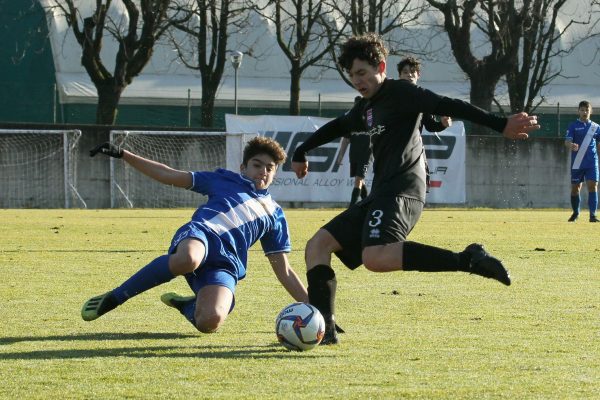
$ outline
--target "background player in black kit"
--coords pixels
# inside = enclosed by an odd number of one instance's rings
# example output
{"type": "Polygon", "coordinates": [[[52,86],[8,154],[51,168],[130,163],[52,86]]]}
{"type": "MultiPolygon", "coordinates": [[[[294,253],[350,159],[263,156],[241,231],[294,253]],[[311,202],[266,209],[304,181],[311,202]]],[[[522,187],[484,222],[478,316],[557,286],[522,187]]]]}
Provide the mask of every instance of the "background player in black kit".
{"type": "MultiPolygon", "coordinates": [[[[407,80],[416,85],[421,75],[421,64],[415,57],[406,57],[397,64],[397,68],[400,80],[407,80]]],[[[452,122],[451,118],[447,116],[441,116],[439,122],[435,117],[430,114],[423,114],[422,116],[420,130],[422,134],[423,126],[428,132],[435,133],[440,132],[451,126],[452,122]]],[[[427,161],[425,157],[426,181],[427,192],[429,192],[430,184],[430,173],[427,161]]],[[[439,136],[436,135],[439,141],[439,136]]]]}
{"type": "MultiPolygon", "coordinates": [[[[416,85],[421,75],[421,64],[415,57],[406,57],[397,64],[397,68],[400,80],[406,80],[411,82],[416,85]]],[[[452,125],[451,117],[443,116],[438,121],[432,114],[424,114],[421,123],[421,131],[424,126],[429,132],[440,132],[452,125]]]]}
{"type": "Polygon", "coordinates": [[[469,244],[461,253],[405,240],[421,215],[425,199],[425,172],[422,143],[419,130],[422,113],[465,119],[501,132],[509,139],[526,139],[529,132],[540,128],[536,117],[521,113],[506,118],[496,116],[462,101],[441,96],[407,81],[386,79],[386,59],[388,52],[378,34],[369,33],[362,36],[350,38],[342,47],[339,60],[355,88],[364,98],[347,113],[327,123],[310,136],[294,153],[292,167],[298,177],[303,178],[308,172],[307,152],[353,131],[366,131],[371,136],[374,178],[369,197],[347,209],[324,226],[308,241],[305,251],[309,301],[320,310],[326,321],[326,333],[322,344],[335,344],[338,340],[335,330],[334,306],[335,302],[336,277],[331,265],[331,254],[335,253],[348,268],[355,269],[363,263],[368,270],[378,272],[413,270],[430,272],[445,271],[463,271],[498,280],[508,286],[511,282],[509,274],[500,261],[487,253],[480,244],[469,244]]]}
{"type": "MultiPolygon", "coordinates": [[[[354,178],[354,185],[351,197],[350,206],[356,203],[359,198],[364,199],[368,196],[368,190],[364,181],[367,173],[371,155],[371,148],[370,137],[364,132],[352,132],[344,137],[340,145],[340,151],[336,163],[340,165],[346,150],[349,146],[350,177],[354,178]]],[[[355,99],[355,105],[362,98],[358,95],[355,99]]]]}

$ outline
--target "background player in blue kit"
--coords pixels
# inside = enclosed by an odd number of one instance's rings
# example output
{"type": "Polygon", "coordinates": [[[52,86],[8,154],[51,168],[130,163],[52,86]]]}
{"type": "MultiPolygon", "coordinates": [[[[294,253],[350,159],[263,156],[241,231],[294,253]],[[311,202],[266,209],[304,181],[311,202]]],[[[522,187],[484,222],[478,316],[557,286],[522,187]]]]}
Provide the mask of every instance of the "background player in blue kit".
{"type": "Polygon", "coordinates": [[[246,274],[248,249],[259,240],[277,278],[296,301],[307,302],[307,290],[288,262],[287,254],[291,249],[287,222],[282,209],[272,198],[267,189],[272,182],[278,167],[286,158],[285,152],[276,141],[263,137],[256,137],[248,142],[244,150],[240,173],[219,169],[214,172],[193,172],[177,170],[163,164],[139,156],[110,143],[103,143],[90,151],[91,157],[98,153],[122,159],[136,169],[161,183],[191,190],[208,196],[208,202],[197,209],[189,222],[182,226],[174,235],[168,253],[152,261],[115,289],[87,301],[82,308],[82,318],[87,321],[94,320],[142,292],[171,280],[176,276],[184,276],[195,295],[185,297],[168,292],[160,298],[166,304],[177,309],[200,331],[206,333],[215,332],[222,324],[235,304],[234,297],[236,285],[246,274]]]}
{"type": "Polygon", "coordinates": [[[578,106],[578,112],[579,118],[568,126],[566,137],[566,145],[571,151],[571,203],[573,212],[568,221],[573,222],[577,220],[580,212],[580,191],[584,180],[586,180],[588,192],[589,222],[600,222],[596,216],[596,212],[598,203],[598,195],[597,191],[599,174],[597,148],[597,141],[600,137],[600,126],[591,120],[592,108],[591,104],[587,101],[581,101],[578,106]]]}

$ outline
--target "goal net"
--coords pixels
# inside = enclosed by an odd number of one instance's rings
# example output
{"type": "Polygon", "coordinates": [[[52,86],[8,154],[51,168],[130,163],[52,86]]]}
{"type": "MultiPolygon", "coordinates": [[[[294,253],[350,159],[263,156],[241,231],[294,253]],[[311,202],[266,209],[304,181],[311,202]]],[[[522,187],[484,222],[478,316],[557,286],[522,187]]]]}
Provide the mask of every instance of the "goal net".
{"type": "Polygon", "coordinates": [[[77,145],[82,132],[78,130],[20,130],[0,129],[0,136],[0,200],[0,208],[56,208],[87,207],[77,190],[76,162],[77,156],[77,145]]]}
{"type": "MultiPolygon", "coordinates": [[[[142,131],[110,131],[110,141],[141,156],[167,165],[176,169],[190,171],[213,171],[220,167],[239,172],[244,144],[255,135],[218,132],[142,131]]],[[[111,187],[111,207],[116,208],[160,208],[197,207],[207,201],[206,197],[191,191],[166,185],[149,178],[119,159],[111,159],[110,173],[111,187]]]]}

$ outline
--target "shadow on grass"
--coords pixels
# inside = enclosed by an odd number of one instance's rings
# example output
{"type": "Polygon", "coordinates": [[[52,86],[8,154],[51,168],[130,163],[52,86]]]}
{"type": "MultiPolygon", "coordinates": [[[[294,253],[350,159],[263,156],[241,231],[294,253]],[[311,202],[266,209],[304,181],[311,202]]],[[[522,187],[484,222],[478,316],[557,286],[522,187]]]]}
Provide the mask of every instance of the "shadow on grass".
{"type": "Polygon", "coordinates": [[[199,334],[164,333],[159,333],[139,332],[133,333],[99,332],[101,333],[96,333],[69,335],[34,336],[4,337],[0,337],[0,346],[21,342],[46,341],[93,341],[116,340],[138,340],[161,339],[175,339],[198,338],[199,334]]]}
{"type": "Polygon", "coordinates": [[[287,359],[293,356],[309,357],[313,358],[334,357],[334,354],[323,354],[319,352],[297,353],[288,351],[278,344],[274,343],[267,345],[241,346],[225,346],[211,345],[186,347],[182,346],[148,346],[93,349],[24,351],[20,352],[0,352],[0,359],[5,360],[41,360],[107,358],[127,357],[132,358],[186,358],[219,359],[244,359],[248,358],[257,359],[287,359]]]}
{"type": "MultiPolygon", "coordinates": [[[[276,342],[268,345],[240,346],[203,345],[199,346],[174,346],[170,345],[160,346],[138,346],[109,348],[79,349],[46,350],[32,351],[8,352],[0,351],[0,360],[40,360],[63,359],[105,358],[120,357],[143,358],[233,358],[283,358],[289,358],[291,354],[298,354],[302,356],[315,357],[327,356],[316,352],[304,353],[289,352],[276,342]]],[[[41,341],[48,342],[99,341],[128,341],[187,339],[194,339],[201,340],[204,335],[200,334],[160,333],[139,332],[131,333],[100,332],[96,333],[68,335],[0,337],[0,346],[23,342],[36,342],[41,341]]]]}

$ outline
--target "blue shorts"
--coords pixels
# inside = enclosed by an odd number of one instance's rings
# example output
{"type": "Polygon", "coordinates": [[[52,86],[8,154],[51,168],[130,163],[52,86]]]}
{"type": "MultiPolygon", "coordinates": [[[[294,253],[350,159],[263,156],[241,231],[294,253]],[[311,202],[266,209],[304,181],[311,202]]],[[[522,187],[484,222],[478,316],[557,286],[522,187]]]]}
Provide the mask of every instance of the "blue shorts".
{"type": "Polygon", "coordinates": [[[576,184],[583,183],[585,179],[585,181],[593,181],[598,182],[599,178],[599,170],[597,165],[589,168],[575,169],[571,169],[571,183],[576,184]]]}
{"type": "Polygon", "coordinates": [[[222,243],[218,236],[211,232],[204,229],[201,224],[194,222],[190,222],[178,229],[174,236],[169,250],[169,254],[174,253],[180,242],[186,239],[193,239],[198,240],[204,244],[205,248],[205,256],[201,263],[201,266],[192,273],[186,274],[185,277],[190,287],[195,294],[203,287],[210,285],[214,285],[227,287],[235,295],[235,291],[238,281],[237,270],[227,251],[223,247],[222,243]]]}

